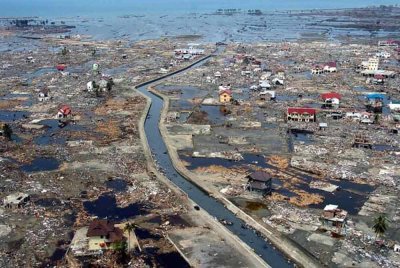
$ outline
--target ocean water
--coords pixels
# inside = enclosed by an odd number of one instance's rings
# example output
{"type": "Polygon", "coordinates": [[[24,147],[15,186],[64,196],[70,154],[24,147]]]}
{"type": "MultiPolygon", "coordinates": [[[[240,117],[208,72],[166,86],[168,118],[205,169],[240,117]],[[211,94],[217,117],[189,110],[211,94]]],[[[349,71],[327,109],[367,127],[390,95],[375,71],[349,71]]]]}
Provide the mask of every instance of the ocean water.
{"type": "MultiPolygon", "coordinates": [[[[371,31],[357,27],[351,28],[332,27],[332,25],[321,26],[320,22],[326,19],[322,16],[295,16],[289,10],[328,9],[400,4],[399,0],[338,0],[334,1],[322,0],[283,0],[279,1],[271,0],[144,0],[0,0],[0,18],[21,17],[38,17],[38,19],[46,19],[57,24],[65,23],[76,27],[71,33],[84,35],[96,40],[113,39],[132,41],[147,39],[156,39],[162,37],[174,37],[197,36],[199,42],[214,42],[218,41],[233,42],[278,41],[293,41],[306,38],[311,39],[321,39],[332,41],[345,37],[362,38],[376,37],[383,38],[398,36],[398,32],[382,31],[371,31]],[[228,16],[214,14],[219,9],[240,9],[242,13],[228,16]],[[245,14],[247,10],[260,9],[264,15],[258,16],[245,14]]],[[[0,36],[0,51],[10,49],[9,40],[5,41],[0,36]]],[[[20,39],[14,41],[20,44],[20,39]]]]}
{"type": "Polygon", "coordinates": [[[242,0],[0,0],[0,17],[13,16],[42,16],[46,17],[65,16],[115,16],[127,14],[157,14],[190,13],[197,12],[201,13],[214,11],[220,8],[226,9],[231,8],[247,10],[250,9],[258,9],[266,11],[280,10],[323,9],[361,7],[373,5],[391,5],[400,4],[398,0],[338,0],[334,1],[322,0],[282,0],[278,1],[274,0],[250,0],[246,1],[242,0]]]}

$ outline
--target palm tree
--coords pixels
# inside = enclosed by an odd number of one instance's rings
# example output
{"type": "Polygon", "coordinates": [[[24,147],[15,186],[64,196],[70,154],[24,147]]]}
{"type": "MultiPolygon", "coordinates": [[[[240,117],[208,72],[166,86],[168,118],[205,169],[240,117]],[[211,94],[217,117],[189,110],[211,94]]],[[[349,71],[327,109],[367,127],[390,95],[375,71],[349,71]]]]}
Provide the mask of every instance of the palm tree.
{"type": "Polygon", "coordinates": [[[13,133],[11,128],[8,124],[4,124],[2,128],[4,135],[5,138],[9,140],[11,140],[12,133],[13,133]]]}
{"type": "Polygon", "coordinates": [[[130,236],[131,232],[135,230],[136,226],[134,223],[127,223],[124,228],[125,229],[123,230],[128,232],[128,251],[132,250],[131,249],[130,244],[130,236]]]}
{"type": "Polygon", "coordinates": [[[372,228],[374,231],[376,235],[376,239],[385,233],[388,227],[388,221],[385,215],[381,215],[374,219],[374,224],[372,228]]]}

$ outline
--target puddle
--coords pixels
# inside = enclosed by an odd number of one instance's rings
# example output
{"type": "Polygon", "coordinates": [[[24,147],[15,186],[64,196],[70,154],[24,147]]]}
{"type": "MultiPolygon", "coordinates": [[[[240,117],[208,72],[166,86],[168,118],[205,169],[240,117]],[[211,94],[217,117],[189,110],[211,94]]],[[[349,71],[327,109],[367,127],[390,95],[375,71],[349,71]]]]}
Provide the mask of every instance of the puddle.
{"type": "Polygon", "coordinates": [[[354,85],[353,90],[360,91],[366,91],[367,89],[363,86],[355,86],[354,85]]]}
{"type": "Polygon", "coordinates": [[[212,165],[221,166],[228,168],[237,167],[241,167],[249,165],[257,165],[257,167],[268,168],[272,167],[266,163],[265,157],[261,155],[247,154],[243,155],[244,160],[238,161],[230,160],[221,158],[193,157],[182,154],[179,154],[181,159],[186,162],[191,163],[187,167],[190,171],[200,167],[207,167],[212,165]]]}
{"type": "MultiPolygon", "coordinates": [[[[309,193],[313,193],[321,195],[324,199],[322,203],[318,204],[311,205],[308,207],[322,209],[327,205],[332,204],[336,204],[341,208],[347,210],[349,213],[354,215],[357,214],[367,200],[370,193],[374,191],[376,187],[365,184],[360,184],[349,181],[343,180],[338,181],[329,179],[325,180],[329,183],[339,186],[338,190],[331,193],[322,190],[309,187],[309,184],[314,178],[310,176],[302,174],[296,174],[296,177],[304,181],[304,183],[299,184],[294,187],[298,189],[303,190],[309,193]]],[[[280,192],[284,195],[289,197],[297,195],[293,192],[282,188],[277,191],[280,192]]]]}
{"type": "Polygon", "coordinates": [[[267,205],[260,200],[250,200],[246,198],[236,197],[231,197],[233,198],[229,198],[229,200],[239,207],[240,207],[245,211],[248,213],[258,217],[267,217],[272,214],[271,213],[268,209],[267,205]]]}
{"type": "Polygon", "coordinates": [[[374,144],[372,147],[373,150],[378,151],[399,151],[400,149],[399,147],[391,146],[392,145],[380,144],[374,144]]]}
{"type": "Polygon", "coordinates": [[[34,203],[35,205],[43,207],[53,207],[57,206],[58,207],[62,205],[62,203],[59,199],[55,198],[43,198],[36,200],[34,203]]]}
{"type": "Polygon", "coordinates": [[[139,227],[135,229],[135,233],[138,238],[138,239],[142,239],[142,240],[146,239],[150,239],[159,240],[161,237],[161,235],[151,233],[149,230],[142,228],[139,227]]]}
{"type": "Polygon", "coordinates": [[[100,196],[97,200],[91,201],[84,201],[83,205],[85,209],[89,214],[94,215],[100,218],[113,220],[118,221],[131,218],[141,214],[145,212],[145,211],[140,204],[131,204],[125,207],[117,207],[116,200],[115,196],[109,193],[107,193],[100,196]]]}
{"type": "Polygon", "coordinates": [[[295,129],[291,129],[290,132],[292,139],[295,141],[307,144],[311,144],[314,141],[313,136],[313,132],[311,131],[295,129]]]}
{"type": "Polygon", "coordinates": [[[57,170],[59,167],[60,163],[54,158],[45,158],[39,157],[32,161],[30,164],[24,165],[21,168],[22,171],[27,172],[33,172],[46,171],[57,170]]]}
{"type": "Polygon", "coordinates": [[[25,75],[26,83],[29,85],[31,85],[33,80],[45,74],[57,72],[57,69],[54,67],[42,67],[44,68],[40,68],[31,73],[29,73],[25,75]]]}
{"type": "Polygon", "coordinates": [[[19,111],[11,111],[1,110],[0,113],[0,121],[4,122],[6,123],[15,121],[28,118],[30,114],[29,112],[19,111]]]}
{"type": "Polygon", "coordinates": [[[158,263],[158,267],[174,267],[185,268],[189,268],[190,266],[181,255],[177,252],[170,252],[172,253],[167,253],[157,254],[155,257],[155,258],[158,263]]]}
{"type": "Polygon", "coordinates": [[[42,135],[34,139],[34,143],[38,145],[60,144],[60,145],[64,144],[68,140],[66,139],[68,138],[57,135],[64,132],[69,131],[82,131],[86,129],[86,128],[80,125],[70,123],[62,127],[59,125],[59,121],[55,119],[45,119],[47,120],[43,120],[38,124],[41,124],[47,127],[46,132],[42,135]]]}
{"type": "Polygon", "coordinates": [[[123,192],[127,190],[128,183],[124,180],[120,178],[114,178],[105,182],[106,187],[111,189],[116,192],[123,192]]]}
{"type": "Polygon", "coordinates": [[[2,100],[16,100],[21,99],[21,106],[32,106],[34,101],[33,102],[32,95],[30,94],[26,94],[22,93],[22,94],[9,93],[1,97],[2,100]]]}
{"type": "Polygon", "coordinates": [[[212,125],[223,125],[225,121],[225,115],[223,111],[222,109],[221,111],[221,106],[207,106],[203,105],[199,107],[201,111],[206,113],[207,115],[207,119],[210,123],[212,125]]]}

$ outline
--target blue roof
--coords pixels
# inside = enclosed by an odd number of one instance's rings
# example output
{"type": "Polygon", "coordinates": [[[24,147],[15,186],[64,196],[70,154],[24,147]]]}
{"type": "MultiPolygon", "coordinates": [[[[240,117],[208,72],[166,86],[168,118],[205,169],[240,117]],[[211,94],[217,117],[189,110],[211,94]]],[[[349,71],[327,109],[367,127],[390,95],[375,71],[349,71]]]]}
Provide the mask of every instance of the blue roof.
{"type": "Polygon", "coordinates": [[[384,94],[374,93],[370,93],[372,94],[368,94],[366,97],[369,99],[384,99],[385,97],[385,95],[384,94]]]}

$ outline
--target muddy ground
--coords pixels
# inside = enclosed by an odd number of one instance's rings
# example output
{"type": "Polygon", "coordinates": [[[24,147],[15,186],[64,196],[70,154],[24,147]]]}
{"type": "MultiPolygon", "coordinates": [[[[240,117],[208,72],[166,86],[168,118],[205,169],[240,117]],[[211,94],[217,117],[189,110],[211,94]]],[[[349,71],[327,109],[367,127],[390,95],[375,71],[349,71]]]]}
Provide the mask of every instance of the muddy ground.
{"type": "Polygon", "coordinates": [[[311,253],[323,263],[331,267],[352,265],[397,267],[400,258],[393,252],[393,245],[400,242],[398,230],[399,212],[395,207],[398,202],[399,182],[398,155],[400,151],[400,137],[392,131],[398,127],[387,104],[400,98],[399,77],[385,79],[385,85],[368,84],[367,78],[356,72],[355,67],[379,51],[388,51],[392,55],[387,59],[381,59],[380,69],[400,71],[397,54],[392,48],[376,46],[379,39],[371,39],[371,45],[327,43],[321,42],[297,43],[271,43],[228,45],[224,53],[202,66],[154,88],[170,98],[170,107],[166,122],[170,137],[183,162],[187,168],[196,174],[195,179],[210,191],[219,191],[242,209],[267,226],[271,226],[282,232],[302,249],[311,253]],[[385,94],[382,112],[375,115],[375,124],[363,124],[347,118],[337,119],[330,117],[330,109],[323,109],[320,94],[326,92],[339,92],[342,96],[339,112],[366,112],[366,93],[377,92],[385,94]],[[340,239],[333,238],[321,228],[320,218],[323,208],[330,204],[335,204],[349,212],[347,234],[340,239]],[[244,190],[248,174],[258,170],[268,171],[273,177],[273,193],[266,197],[244,190]],[[258,84],[259,78],[269,72],[270,80],[284,73],[284,85],[273,85],[271,89],[276,92],[276,100],[261,100],[257,91],[249,88],[258,84]],[[286,121],[286,107],[310,107],[318,109],[316,123],[303,123],[286,121]],[[390,221],[383,247],[375,243],[375,234],[371,228],[374,218],[385,213],[390,221]],[[338,72],[319,75],[311,75],[312,64],[336,61],[338,65],[338,72]],[[218,86],[230,84],[235,102],[223,104],[218,103],[218,86]],[[358,135],[365,136],[371,145],[370,149],[352,147],[358,135]],[[327,123],[328,128],[324,130],[319,128],[319,122],[327,123]],[[252,60],[243,60],[245,54],[252,60]],[[221,77],[217,77],[216,72],[221,72],[221,77]]]}
{"type": "MultiPolygon", "coordinates": [[[[123,42],[100,42],[94,43],[48,38],[38,48],[31,51],[8,51],[0,55],[3,65],[0,71],[0,122],[8,124],[12,130],[11,140],[1,137],[0,151],[1,197],[17,192],[30,194],[30,202],[18,209],[0,208],[1,239],[0,248],[0,267],[49,267],[55,265],[68,266],[64,255],[76,229],[89,224],[92,219],[99,217],[119,222],[138,218],[138,226],[146,226],[147,222],[155,221],[150,233],[166,222],[169,226],[161,227],[163,231],[179,227],[179,214],[184,214],[186,209],[172,191],[147,171],[147,165],[139,135],[138,125],[147,101],[133,90],[134,84],[160,75],[160,68],[178,68],[183,64],[175,61],[173,49],[180,44],[166,40],[137,42],[133,46],[123,42]],[[101,73],[113,77],[114,85],[110,91],[87,92],[86,82],[101,80],[101,73]],[[61,105],[69,105],[73,114],[61,123],[55,117],[61,105]],[[44,88],[49,89],[49,100],[39,101],[38,94],[44,88]],[[58,71],[55,66],[62,63],[68,67],[63,71],[58,71]],[[99,73],[92,70],[93,63],[99,63],[99,73]],[[147,218],[140,220],[147,215],[153,215],[157,220],[147,218]]],[[[149,250],[131,257],[138,267],[145,265],[158,265],[178,260],[187,265],[170,242],[158,231],[159,235],[148,235],[149,243],[156,243],[149,250]]],[[[105,265],[115,265],[115,257],[107,255],[99,260],[105,265]]],[[[99,261],[91,258],[78,261],[89,263],[99,261]]]]}

